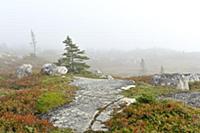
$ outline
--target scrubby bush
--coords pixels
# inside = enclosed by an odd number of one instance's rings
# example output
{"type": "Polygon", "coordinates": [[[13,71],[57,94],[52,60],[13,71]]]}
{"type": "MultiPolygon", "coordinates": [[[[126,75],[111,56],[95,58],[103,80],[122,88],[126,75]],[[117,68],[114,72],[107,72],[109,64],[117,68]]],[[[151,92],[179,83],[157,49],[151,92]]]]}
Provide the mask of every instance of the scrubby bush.
{"type": "Polygon", "coordinates": [[[156,98],[155,97],[151,95],[146,95],[144,94],[136,98],[136,101],[140,103],[155,103],[156,102],[156,98]]]}
{"type": "Polygon", "coordinates": [[[1,132],[10,133],[35,133],[39,132],[42,133],[46,133],[50,130],[55,128],[49,122],[45,120],[41,120],[37,118],[37,117],[30,114],[24,115],[20,115],[9,112],[7,112],[1,117],[0,118],[0,130],[1,132]]]}
{"type": "Polygon", "coordinates": [[[166,102],[148,103],[133,104],[128,107],[127,107],[121,112],[114,115],[112,119],[106,122],[107,127],[109,128],[110,132],[121,133],[125,131],[129,132],[138,133],[145,132],[143,133],[150,132],[161,132],[165,133],[184,132],[189,132],[193,133],[199,132],[200,128],[200,110],[196,110],[196,109],[185,106],[183,104],[171,101],[164,101],[166,102]]]}

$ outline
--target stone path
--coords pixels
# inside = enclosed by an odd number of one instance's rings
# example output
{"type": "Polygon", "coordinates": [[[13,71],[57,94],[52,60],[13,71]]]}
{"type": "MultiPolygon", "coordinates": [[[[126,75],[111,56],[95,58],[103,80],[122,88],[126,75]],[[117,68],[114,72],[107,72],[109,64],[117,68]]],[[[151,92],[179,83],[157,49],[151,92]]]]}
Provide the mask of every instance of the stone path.
{"type": "Polygon", "coordinates": [[[123,104],[126,102],[134,102],[134,100],[128,99],[119,94],[122,90],[123,87],[126,87],[134,84],[134,82],[133,81],[123,80],[116,80],[98,79],[78,78],[70,85],[74,85],[79,87],[80,89],[77,91],[75,100],[69,105],[67,105],[54,111],[49,113],[47,116],[52,123],[57,127],[64,128],[70,128],[75,130],[75,132],[80,133],[90,129],[98,131],[99,130],[103,131],[107,130],[102,122],[104,122],[109,119],[112,112],[114,108],[119,108],[121,104],[123,104]]]}

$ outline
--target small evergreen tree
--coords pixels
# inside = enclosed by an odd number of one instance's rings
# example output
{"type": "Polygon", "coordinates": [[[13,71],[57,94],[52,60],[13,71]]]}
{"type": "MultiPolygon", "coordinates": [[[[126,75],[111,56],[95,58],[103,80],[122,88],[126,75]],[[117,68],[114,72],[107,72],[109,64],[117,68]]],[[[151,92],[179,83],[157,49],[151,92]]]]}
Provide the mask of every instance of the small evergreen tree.
{"type": "Polygon", "coordinates": [[[89,68],[89,65],[88,65],[84,62],[89,59],[85,54],[85,51],[84,50],[80,50],[78,46],[74,43],[73,43],[71,38],[68,35],[66,39],[66,40],[63,41],[64,45],[65,43],[65,51],[62,58],[58,60],[58,65],[63,65],[67,67],[70,73],[71,72],[75,73],[79,73],[83,71],[84,71],[89,68]]]}

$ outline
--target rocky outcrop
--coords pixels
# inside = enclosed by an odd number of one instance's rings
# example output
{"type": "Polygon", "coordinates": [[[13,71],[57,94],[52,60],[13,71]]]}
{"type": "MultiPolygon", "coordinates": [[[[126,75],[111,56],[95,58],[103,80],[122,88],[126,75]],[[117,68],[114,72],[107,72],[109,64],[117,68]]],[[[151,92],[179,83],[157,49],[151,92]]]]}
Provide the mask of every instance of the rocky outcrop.
{"type": "Polygon", "coordinates": [[[54,64],[45,64],[42,66],[41,73],[49,75],[63,75],[67,74],[68,70],[66,67],[62,66],[57,66],[54,64]]]}
{"type": "Polygon", "coordinates": [[[95,131],[99,130],[102,131],[106,131],[107,129],[103,123],[108,120],[111,116],[114,109],[116,108],[120,108],[122,104],[126,104],[128,105],[136,101],[137,100],[133,99],[124,98],[124,96],[120,94],[123,90],[120,88],[132,85],[133,85],[134,81],[124,80],[119,80],[97,79],[93,79],[83,78],[77,77],[73,83],[70,84],[72,85],[80,87],[79,88],[76,94],[75,100],[70,104],[51,112],[44,116],[44,118],[48,118],[53,124],[54,126],[62,128],[70,128],[74,129],[76,133],[82,133],[87,130],[91,129],[95,131]]]}
{"type": "Polygon", "coordinates": [[[154,75],[152,79],[152,83],[155,85],[168,86],[172,86],[177,88],[178,89],[185,90],[189,90],[189,82],[193,82],[198,81],[200,80],[200,75],[198,74],[180,74],[176,73],[174,74],[158,74],[154,75]]]}
{"type": "Polygon", "coordinates": [[[186,104],[190,105],[191,106],[200,108],[200,92],[182,92],[180,93],[172,94],[168,96],[163,96],[158,99],[167,99],[180,101],[185,103],[186,104]]]}
{"type": "Polygon", "coordinates": [[[21,79],[21,78],[29,76],[32,74],[32,65],[28,64],[25,64],[21,65],[21,66],[17,68],[16,73],[17,78],[21,79]]]}

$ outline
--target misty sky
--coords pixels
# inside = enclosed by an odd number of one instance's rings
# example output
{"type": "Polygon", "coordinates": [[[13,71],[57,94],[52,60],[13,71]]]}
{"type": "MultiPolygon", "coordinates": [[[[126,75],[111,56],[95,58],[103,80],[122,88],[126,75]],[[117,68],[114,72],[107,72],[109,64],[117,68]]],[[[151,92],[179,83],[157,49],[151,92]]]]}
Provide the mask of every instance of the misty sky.
{"type": "Polygon", "coordinates": [[[108,49],[112,48],[117,49],[123,49],[128,50],[138,48],[148,48],[157,47],[174,49],[184,51],[200,51],[200,0],[0,0],[0,43],[5,43],[10,46],[25,47],[29,47],[30,39],[30,32],[31,28],[35,32],[39,48],[56,49],[61,49],[63,46],[62,42],[68,34],[75,40],[83,49],[108,49]]]}

